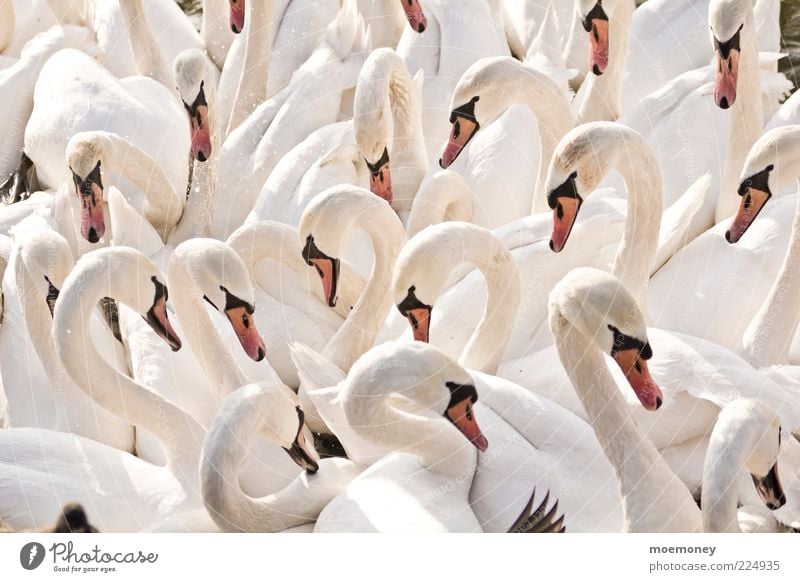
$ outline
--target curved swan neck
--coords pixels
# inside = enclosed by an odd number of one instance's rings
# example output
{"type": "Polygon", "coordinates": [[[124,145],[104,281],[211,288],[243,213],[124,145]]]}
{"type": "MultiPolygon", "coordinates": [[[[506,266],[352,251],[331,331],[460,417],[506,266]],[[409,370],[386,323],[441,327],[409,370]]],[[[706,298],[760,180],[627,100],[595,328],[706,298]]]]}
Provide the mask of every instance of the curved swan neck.
{"type": "Polygon", "coordinates": [[[241,125],[259,105],[266,101],[268,93],[267,83],[272,42],[272,36],[273,0],[264,0],[256,2],[249,2],[250,10],[247,19],[246,29],[242,34],[247,34],[243,66],[225,135],[228,135],[241,125]]]}
{"type": "Polygon", "coordinates": [[[738,506],[738,499],[736,483],[759,436],[756,431],[747,429],[758,425],[739,423],[735,426],[720,426],[721,420],[714,429],[707,449],[703,471],[701,502],[703,518],[703,531],[707,533],[726,532],[737,533],[741,532],[737,514],[738,506]]]}
{"type": "Polygon", "coordinates": [[[800,321],[800,257],[800,195],[797,199],[789,246],[779,273],[768,295],[743,335],[740,353],[752,366],[759,368],[785,363],[788,359],[791,344],[800,321]]]}
{"type": "Polygon", "coordinates": [[[191,265],[173,255],[168,267],[168,281],[171,292],[170,297],[183,332],[184,338],[200,362],[209,378],[218,389],[218,395],[221,400],[231,392],[247,383],[246,378],[236,363],[231,352],[223,342],[211,318],[207,312],[202,292],[194,283],[191,265]]]}
{"type": "Polygon", "coordinates": [[[738,95],[730,110],[731,120],[727,154],[720,192],[717,203],[716,218],[717,223],[730,217],[735,214],[739,203],[737,192],[740,173],[747,155],[753,145],[760,136],[763,129],[763,104],[761,95],[760,76],[757,41],[755,31],[754,17],[751,3],[745,2],[744,26],[741,31],[741,48],[737,83],[738,95]]]}
{"type": "MultiPolygon", "coordinates": [[[[255,224],[240,228],[226,241],[242,259],[252,277],[256,266],[262,259],[272,259],[294,271],[302,281],[308,281],[308,267],[301,257],[301,249],[298,243],[298,235],[296,229],[288,225],[272,221],[262,221],[255,224]]],[[[318,285],[314,285],[312,289],[319,291],[318,285]]],[[[316,295],[321,299],[323,295],[319,292],[316,295]]]]}
{"type": "Polygon", "coordinates": [[[204,443],[201,465],[201,484],[204,501],[210,516],[221,529],[228,531],[255,532],[276,532],[315,521],[320,512],[341,491],[335,487],[322,487],[317,490],[310,490],[307,475],[302,475],[281,491],[258,499],[253,499],[244,493],[239,484],[239,471],[248,454],[246,444],[268,423],[264,413],[272,408],[267,393],[260,393],[257,398],[247,398],[245,406],[223,406],[204,443]]]}
{"type": "Polygon", "coordinates": [[[451,170],[441,170],[424,181],[415,198],[407,224],[407,232],[409,239],[430,225],[441,223],[447,220],[471,222],[474,214],[473,196],[467,184],[459,174],[451,170]]]}
{"type": "Polygon", "coordinates": [[[463,367],[480,371],[489,374],[496,374],[499,367],[508,342],[521,299],[521,291],[518,271],[511,254],[497,238],[490,235],[474,246],[470,259],[485,277],[487,285],[487,301],[479,324],[462,352],[459,362],[463,367]]]}
{"type": "Polygon", "coordinates": [[[169,89],[177,95],[174,83],[164,60],[157,40],[151,30],[142,0],[120,0],[119,4],[129,35],[131,48],[137,72],[140,75],[151,77],[169,89]]]}
{"type": "Polygon", "coordinates": [[[647,312],[647,293],[650,275],[658,248],[660,225],[663,207],[662,194],[662,177],[659,163],[652,150],[640,136],[627,137],[617,151],[617,169],[623,176],[628,194],[627,214],[624,233],[614,260],[612,272],[634,296],[643,313],[647,312]]]}
{"type": "Polygon", "coordinates": [[[550,321],[560,359],[586,411],[591,425],[606,456],[612,465],[618,479],[623,500],[627,531],[641,532],[694,530],[699,526],[701,519],[699,511],[687,489],[669,468],[650,441],[643,435],[634,421],[600,351],[562,315],[558,315],[550,321]]]}
{"type": "Polygon", "coordinates": [[[589,88],[581,105],[578,117],[578,123],[585,123],[593,121],[616,121],[620,116],[623,78],[630,42],[630,30],[635,4],[633,0],[621,0],[616,6],[613,13],[610,17],[608,30],[609,46],[608,65],[602,75],[598,76],[589,72],[586,82],[590,83],[589,88]]]}
{"type": "Polygon", "coordinates": [[[372,347],[379,332],[392,306],[392,278],[394,266],[403,243],[404,236],[402,226],[397,218],[397,226],[372,223],[363,226],[370,237],[375,257],[372,273],[362,293],[351,312],[323,350],[322,355],[342,370],[347,371],[359,357],[372,347]]]}
{"type": "Polygon", "coordinates": [[[390,402],[392,394],[381,394],[372,389],[361,390],[356,386],[356,390],[349,392],[344,399],[343,406],[346,418],[353,431],[366,440],[392,451],[400,451],[421,457],[424,466],[440,474],[456,476],[466,474],[465,468],[476,464],[477,452],[454,427],[446,425],[447,421],[443,417],[433,419],[430,413],[426,415],[399,409],[390,402]]]}
{"type": "Polygon", "coordinates": [[[179,220],[184,207],[184,202],[181,196],[175,192],[166,174],[156,161],[142,150],[127,140],[111,133],[104,133],[112,150],[109,157],[111,161],[113,170],[118,172],[130,180],[142,191],[146,202],[143,215],[153,226],[158,232],[162,240],[166,239],[169,232],[179,220]]]}
{"type": "Polygon", "coordinates": [[[113,369],[99,354],[90,336],[90,321],[92,313],[100,299],[107,296],[114,297],[121,280],[110,276],[112,265],[108,254],[102,259],[93,258],[92,262],[85,265],[78,276],[69,278],[61,292],[55,314],[53,332],[56,350],[64,367],[74,382],[96,402],[105,409],[154,435],[166,449],[169,468],[178,476],[192,484],[196,479],[199,458],[197,442],[204,437],[204,430],[181,409],[155,392],[147,389],[113,369]]]}

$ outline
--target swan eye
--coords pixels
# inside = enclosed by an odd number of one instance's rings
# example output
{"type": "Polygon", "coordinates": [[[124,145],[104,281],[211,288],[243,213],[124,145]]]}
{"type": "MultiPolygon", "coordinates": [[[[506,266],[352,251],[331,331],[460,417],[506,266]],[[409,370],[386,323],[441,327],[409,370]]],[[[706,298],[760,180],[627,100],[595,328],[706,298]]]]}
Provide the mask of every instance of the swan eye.
{"type": "Polygon", "coordinates": [[[456,120],[453,126],[453,138],[458,138],[460,134],[460,121],[456,120]]]}
{"type": "Polygon", "coordinates": [[[465,411],[465,415],[467,420],[472,421],[473,419],[472,409],[471,404],[467,403],[465,411]]]}
{"type": "Polygon", "coordinates": [[[242,323],[244,327],[249,329],[250,325],[250,320],[247,314],[244,314],[242,318],[242,323]]]}

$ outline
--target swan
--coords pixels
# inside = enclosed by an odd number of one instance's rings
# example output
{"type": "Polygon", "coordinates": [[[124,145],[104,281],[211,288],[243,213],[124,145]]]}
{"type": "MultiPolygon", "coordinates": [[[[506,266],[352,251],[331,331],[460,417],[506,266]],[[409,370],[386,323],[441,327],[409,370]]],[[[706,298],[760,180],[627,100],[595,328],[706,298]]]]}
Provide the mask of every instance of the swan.
{"type": "Polygon", "coordinates": [[[737,352],[757,367],[789,362],[789,347],[794,335],[794,320],[783,315],[793,295],[780,292],[791,280],[793,271],[790,267],[795,196],[779,196],[796,178],[792,141],[796,141],[796,125],[772,129],[759,138],[745,161],[735,191],[742,194],[740,207],[734,219],[722,222],[688,245],[654,275],[651,281],[650,307],[656,325],[704,338],[737,352]],[[684,290],[679,282],[691,276],[692,287],[684,290]],[[762,220],[754,221],[755,216],[764,214],[762,220]],[[731,277],[735,277],[736,285],[731,285],[731,277]],[[774,193],[777,199],[768,203],[774,193]],[[759,276],[748,276],[757,271],[759,276]]]}
{"type": "Polygon", "coordinates": [[[642,386],[632,378],[638,374],[651,391],[658,392],[659,388],[650,375],[646,361],[653,355],[643,317],[634,298],[621,283],[611,275],[592,268],[581,268],[573,271],[556,286],[550,296],[550,325],[555,338],[558,354],[581,401],[585,407],[599,441],[617,474],[625,512],[625,532],[672,532],[703,531],[703,525],[718,529],[730,505],[736,510],[736,498],[731,499],[730,479],[746,464],[757,472],[757,487],[765,503],[776,509],[780,504],[781,491],[779,483],[772,479],[779,446],[775,415],[765,426],[756,420],[741,422],[738,401],[728,405],[730,411],[722,415],[711,437],[711,445],[706,463],[706,474],[710,481],[703,491],[705,515],[696,505],[689,491],[643,434],[633,419],[602,355],[610,353],[631,380],[630,384],[635,390],[642,386]],[[732,432],[736,434],[738,464],[726,463],[724,472],[718,467],[730,454],[732,432]],[[636,365],[637,374],[631,374],[632,363],[636,365]]]}
{"type": "Polygon", "coordinates": [[[414,198],[427,169],[427,157],[422,124],[422,76],[412,79],[404,63],[392,48],[375,49],[366,59],[356,85],[353,120],[324,127],[312,134],[283,158],[267,181],[247,221],[270,219],[296,225],[308,200],[329,187],[344,183],[366,186],[369,175],[369,189],[376,195],[388,201],[401,217],[407,216],[411,209],[414,198]]]}
{"type": "MultiPolygon", "coordinates": [[[[294,147],[320,128],[338,121],[344,93],[354,87],[364,60],[368,39],[352,0],[347,0],[336,18],[328,28],[324,39],[311,56],[299,69],[289,85],[263,103],[234,131],[224,138],[218,163],[221,169],[217,177],[215,190],[218,194],[215,198],[211,213],[213,220],[211,231],[212,237],[224,240],[243,223],[252,209],[261,189],[280,160],[294,147]]],[[[220,92],[218,102],[224,97],[220,92]]]]}
{"type": "MultiPolygon", "coordinates": [[[[51,28],[28,41],[25,46],[19,59],[9,66],[0,71],[0,101],[6,114],[2,118],[0,130],[4,136],[4,146],[0,151],[0,181],[4,181],[19,169],[24,143],[24,131],[33,110],[34,102],[34,87],[37,79],[46,62],[52,55],[65,48],[79,49],[91,55],[96,54],[97,48],[89,30],[75,26],[56,27],[51,28]]],[[[20,189],[30,191],[26,184],[20,189]]]]}
{"type": "MultiPolygon", "coordinates": [[[[56,353],[51,335],[53,310],[63,283],[75,263],[65,240],[46,225],[32,217],[19,224],[14,234],[14,245],[10,260],[11,272],[4,283],[9,291],[5,294],[5,320],[2,330],[0,363],[8,406],[10,426],[17,427],[29,426],[73,433],[128,452],[134,451],[134,434],[128,423],[99,407],[67,377],[56,353]]],[[[92,320],[93,335],[102,341],[104,359],[122,365],[115,349],[118,345],[97,313],[92,320]]]]}
{"type": "MultiPolygon", "coordinates": [[[[158,162],[165,175],[172,181],[174,191],[182,191],[189,177],[186,156],[190,146],[185,114],[180,111],[178,101],[164,86],[150,79],[135,77],[119,81],[82,53],[72,50],[65,50],[57,53],[48,61],[39,77],[34,94],[34,109],[25,131],[25,151],[34,162],[41,181],[46,187],[58,188],[64,175],[65,154],[69,140],[76,132],[101,129],[122,136],[158,162]],[[86,93],[89,89],[93,92],[91,100],[87,100],[86,93]]],[[[87,192],[79,197],[94,211],[92,217],[99,217],[97,194],[94,190],[91,195],[87,192]]],[[[87,225],[86,234],[90,244],[99,241],[97,234],[99,223],[87,225]],[[90,237],[91,227],[95,227],[94,236],[90,237]]],[[[87,174],[79,176],[81,184],[91,177],[87,174]]],[[[99,172],[99,167],[88,170],[99,172]]]]}
{"type": "Polygon", "coordinates": [[[321,351],[334,335],[356,303],[364,287],[363,281],[346,263],[342,265],[341,285],[337,289],[341,297],[333,311],[322,296],[322,290],[301,256],[302,247],[296,229],[277,222],[264,221],[242,226],[230,236],[226,242],[244,262],[256,287],[255,291],[256,315],[269,331],[264,338],[268,360],[284,383],[291,387],[297,387],[299,383],[296,370],[290,360],[289,347],[290,341],[300,341],[321,351]]]}
{"type": "Polygon", "coordinates": [[[795,352],[791,347],[800,322],[793,307],[796,295],[788,290],[793,288],[796,275],[795,258],[800,241],[798,220],[797,195],[777,198],[774,203],[768,204],[773,197],[773,192],[781,192],[786,185],[795,183],[800,170],[797,153],[800,142],[800,126],[791,125],[773,129],[765,133],[756,143],[745,161],[738,190],[741,200],[739,209],[725,234],[726,241],[735,245],[737,262],[728,262],[729,268],[740,269],[741,261],[752,261],[755,257],[749,257],[752,247],[761,252],[765,246],[774,254],[785,246],[785,254],[780,265],[775,262],[778,257],[760,261],[758,267],[761,273],[759,277],[741,277],[756,280],[748,283],[749,291],[741,294],[735,308],[746,325],[742,334],[732,340],[737,343],[731,346],[751,364],[760,368],[788,363],[795,352]],[[793,204],[795,209],[790,226],[787,219],[793,204]],[[752,228],[758,216],[763,229],[752,228]]]}
{"type": "Polygon", "coordinates": [[[365,24],[371,32],[372,47],[376,49],[386,47],[395,49],[407,24],[413,31],[423,33],[428,24],[423,7],[424,0],[357,0],[358,11],[365,24]]]}
{"type": "Polygon", "coordinates": [[[449,168],[465,150],[466,159],[460,172],[480,196],[474,203],[475,209],[486,218],[475,222],[492,229],[535,211],[544,211],[542,187],[548,163],[556,144],[574,124],[575,120],[564,93],[547,75],[509,57],[496,57],[479,60],[467,70],[456,85],[451,102],[451,132],[438,164],[443,168],[449,168]],[[529,138],[535,123],[539,140],[533,141],[529,138]],[[520,171],[526,179],[506,183],[520,171]],[[538,159],[538,171],[534,170],[534,160],[538,159]]]}
{"type": "Polygon", "coordinates": [[[409,71],[415,74],[421,69],[425,80],[423,91],[423,124],[429,152],[433,152],[446,138],[450,130],[443,112],[449,111],[450,101],[456,84],[466,70],[476,61],[483,57],[511,55],[502,25],[498,26],[488,0],[426,0],[422,3],[426,20],[426,28],[421,34],[406,28],[397,46],[397,52],[405,62],[409,71]],[[471,18],[452,18],[452,14],[469,14],[471,18]]]}
{"type": "Polygon", "coordinates": [[[203,437],[203,430],[179,408],[116,371],[101,358],[93,341],[80,341],[88,328],[90,314],[101,297],[111,296],[138,312],[173,349],[181,346],[166,316],[166,288],[161,281],[162,276],[150,261],[133,249],[104,248],[84,256],[70,273],[63,285],[54,311],[53,334],[55,349],[69,377],[99,405],[159,439],[167,452],[167,465],[162,467],[150,464],[128,453],[73,434],[31,428],[5,429],[0,436],[0,462],[7,468],[0,472],[0,519],[16,529],[36,528],[46,524],[65,502],[78,501],[96,517],[95,525],[102,531],[127,531],[164,517],[181,508],[199,503],[196,480],[199,451],[197,440],[203,437]],[[113,267],[115,277],[107,276],[113,267]]]}
{"type": "MultiPolygon", "coordinates": [[[[92,243],[98,242],[106,233],[107,195],[104,188],[105,184],[117,186],[121,190],[141,193],[141,197],[131,195],[131,202],[154,227],[164,240],[181,218],[184,208],[184,201],[180,191],[155,159],[128,139],[107,131],[86,131],[75,134],[68,142],[66,159],[71,175],[75,198],[80,199],[80,233],[82,238],[92,243]]],[[[68,229],[67,225],[59,225],[62,231],[68,229]]],[[[73,217],[65,217],[61,220],[69,222],[73,217]]]]}
{"type": "MultiPolygon", "coordinates": [[[[339,301],[342,255],[345,243],[351,232],[360,230],[369,238],[373,255],[373,266],[368,280],[361,294],[344,321],[327,342],[322,352],[323,356],[340,369],[346,370],[379,339],[391,307],[390,291],[392,272],[398,254],[405,241],[405,232],[398,216],[386,202],[366,190],[342,184],[329,189],[318,196],[307,206],[300,221],[298,232],[302,247],[302,256],[309,267],[313,267],[320,277],[323,299],[329,307],[335,307],[339,301]]],[[[301,381],[299,391],[301,404],[307,413],[309,425],[315,431],[328,432],[318,415],[301,381]]]]}
{"type": "Polygon", "coordinates": [[[277,532],[312,523],[327,504],[339,495],[359,471],[350,460],[335,458],[318,460],[314,450],[306,445],[312,437],[303,422],[304,413],[297,403],[297,396],[282,384],[266,383],[246,385],[227,396],[215,418],[204,442],[200,473],[200,484],[205,508],[217,526],[224,531],[245,532],[277,532]],[[240,443],[247,443],[256,433],[283,447],[305,471],[285,488],[264,498],[251,499],[237,484],[237,473],[248,451],[240,443]]]}
{"type": "MultiPolygon", "coordinates": [[[[483,530],[489,532],[506,532],[518,516],[519,508],[531,495],[531,484],[535,484],[533,496],[538,492],[542,505],[547,506],[549,498],[557,500],[555,504],[567,517],[570,531],[618,531],[622,526],[620,499],[613,473],[588,425],[557,405],[499,378],[470,370],[479,399],[474,405],[475,414],[481,421],[482,433],[496,448],[478,456],[476,474],[463,474],[460,480],[472,479],[469,495],[470,504],[483,530]],[[580,483],[592,483],[591,490],[576,485],[576,474],[580,483]]],[[[325,420],[341,441],[349,457],[361,466],[368,466],[382,458],[389,451],[356,433],[342,410],[343,395],[351,378],[313,350],[301,345],[293,345],[292,356],[304,383],[313,389],[308,392],[325,420]]],[[[415,376],[419,367],[428,372],[428,364],[419,364],[430,356],[418,341],[411,344],[396,342],[379,345],[363,357],[373,359],[371,352],[382,354],[379,374],[391,377],[415,376]]],[[[435,350],[434,360],[453,361],[435,350]]]]}
{"type": "MultiPolygon", "coordinates": [[[[729,351],[702,339],[652,328],[651,339],[660,345],[659,355],[652,361],[653,375],[668,392],[665,408],[657,415],[633,414],[658,449],[709,433],[718,408],[738,397],[758,398],[773,407],[789,430],[795,430],[795,412],[796,388],[776,384],[729,351]]],[[[648,157],[641,138],[624,126],[602,122],[577,127],[562,141],[550,167],[547,186],[554,209],[554,235],[569,234],[569,226],[562,221],[582,205],[583,195],[612,168],[616,167],[631,173],[631,183],[637,185],[628,195],[642,198],[634,203],[637,210],[629,215],[625,233],[614,260],[612,272],[637,299],[640,305],[644,305],[658,234],[658,221],[655,215],[661,200],[651,168],[639,161],[648,157]]],[[[510,362],[501,374],[519,384],[546,395],[581,416],[580,407],[563,399],[565,395],[553,386],[561,372],[557,366],[548,365],[548,370],[532,382],[523,372],[553,361],[552,348],[526,357],[524,361],[510,362]]],[[[658,409],[664,401],[662,393],[644,389],[639,395],[646,409],[658,409]]]]}
{"type": "Polygon", "coordinates": [[[75,435],[38,429],[9,429],[0,434],[0,462],[8,468],[0,472],[0,515],[7,524],[18,529],[36,527],[46,522],[66,499],[77,500],[98,517],[96,524],[102,531],[129,531],[160,522],[177,513],[202,506],[198,475],[200,445],[206,433],[190,416],[169,401],[113,370],[103,362],[92,342],[80,342],[81,331],[87,324],[88,312],[102,295],[111,295],[138,312],[175,350],[181,346],[166,316],[167,291],[155,266],[139,252],[129,248],[107,248],[92,252],[81,259],[65,283],[55,311],[54,336],[57,350],[68,374],[100,404],[158,438],[167,452],[167,464],[161,468],[125,453],[75,435]],[[79,357],[75,350],[85,350],[84,357],[79,357]],[[116,277],[107,276],[112,266],[116,277]]]}
{"type": "Polygon", "coordinates": [[[482,528],[469,503],[470,478],[457,477],[474,474],[478,463],[475,448],[484,451],[490,445],[482,433],[473,407],[478,398],[472,379],[468,373],[433,348],[417,344],[398,346],[387,344],[365,354],[353,367],[340,397],[345,417],[352,430],[368,441],[391,451],[355,478],[344,491],[322,510],[314,527],[317,532],[384,532],[388,531],[481,532],[482,528]],[[391,358],[413,361],[413,366],[392,374],[391,358]]]}
{"type": "Polygon", "coordinates": [[[372,272],[361,295],[344,322],[327,344],[322,354],[340,369],[347,371],[357,359],[373,345],[385,321],[391,306],[390,290],[392,273],[398,254],[405,241],[405,233],[401,221],[385,201],[360,188],[344,185],[328,189],[313,200],[302,215],[298,229],[299,238],[302,244],[302,255],[308,266],[313,267],[320,277],[324,299],[331,308],[338,302],[341,255],[346,240],[351,231],[357,229],[363,230],[370,240],[374,257],[372,272]]]}

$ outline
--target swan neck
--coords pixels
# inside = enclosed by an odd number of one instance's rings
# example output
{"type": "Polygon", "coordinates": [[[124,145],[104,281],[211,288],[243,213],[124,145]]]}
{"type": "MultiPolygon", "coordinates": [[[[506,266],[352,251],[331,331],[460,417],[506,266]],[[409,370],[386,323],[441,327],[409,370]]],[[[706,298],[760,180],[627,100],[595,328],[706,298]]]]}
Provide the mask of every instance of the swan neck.
{"type": "Polygon", "coordinates": [[[751,423],[738,423],[734,426],[726,426],[719,420],[710,438],[703,470],[701,502],[703,517],[703,531],[707,533],[741,532],[738,520],[738,493],[736,484],[759,435],[752,428],[760,425],[751,423]]]}
{"type": "Polygon", "coordinates": [[[755,35],[752,8],[747,8],[748,13],[745,17],[745,24],[741,32],[741,48],[737,83],[738,95],[730,111],[731,119],[727,154],[719,198],[716,211],[716,223],[735,215],[740,199],[737,194],[739,178],[747,155],[763,131],[763,106],[760,83],[757,40],[755,35]]]}
{"type": "Polygon", "coordinates": [[[650,441],[641,432],[631,416],[629,409],[600,351],[564,317],[559,314],[552,326],[559,357],[583,405],[596,436],[618,479],[624,506],[626,529],[630,531],[650,532],[657,531],[686,531],[687,527],[695,530],[700,524],[699,511],[685,486],[671,471],[650,441]],[[658,511],[659,507],[670,508],[666,510],[658,511]]]}
{"type": "Polygon", "coordinates": [[[162,240],[166,239],[169,232],[179,220],[184,207],[184,202],[180,195],[174,191],[171,183],[166,174],[157,162],[145,152],[127,140],[113,134],[105,134],[109,139],[113,151],[110,157],[113,165],[112,169],[128,178],[143,193],[145,200],[143,216],[154,226],[162,240]]]}
{"type": "Polygon", "coordinates": [[[306,478],[302,475],[281,491],[255,500],[243,492],[239,483],[239,472],[248,455],[246,446],[267,422],[262,412],[270,409],[270,403],[248,402],[247,406],[230,407],[223,408],[204,442],[200,473],[203,499],[210,515],[216,524],[225,531],[249,532],[277,532],[314,521],[326,504],[338,494],[339,490],[327,492],[323,487],[322,496],[316,491],[309,492],[306,478]]]}
{"type": "Polygon", "coordinates": [[[487,285],[487,301],[479,324],[465,347],[459,362],[463,367],[480,371],[489,374],[496,374],[510,337],[510,331],[513,327],[521,299],[519,275],[512,256],[498,240],[491,236],[489,241],[480,244],[480,248],[475,248],[476,265],[484,275],[487,285]],[[485,249],[489,252],[480,252],[485,249]]]}
{"type": "Polygon", "coordinates": [[[579,123],[585,123],[593,121],[616,121],[621,115],[621,106],[622,88],[630,41],[630,30],[635,4],[633,0],[622,0],[617,5],[609,20],[609,57],[606,69],[600,77],[588,72],[589,89],[581,105],[578,117],[579,123]]]}
{"type": "Polygon", "coordinates": [[[168,268],[169,272],[168,277],[170,292],[170,298],[181,326],[184,338],[202,366],[209,379],[217,389],[220,401],[236,389],[248,383],[246,378],[236,363],[231,351],[223,342],[207,310],[201,290],[195,285],[191,275],[191,266],[182,264],[181,259],[173,256],[168,268]]]}
{"type": "Polygon", "coordinates": [[[151,29],[142,0],[120,0],[119,4],[128,32],[137,74],[153,78],[177,95],[174,83],[161,53],[160,47],[151,29]]]}
{"type": "Polygon", "coordinates": [[[456,176],[453,180],[437,178],[436,175],[426,180],[415,198],[407,224],[407,235],[410,240],[418,233],[431,225],[440,223],[446,220],[471,222],[474,214],[474,208],[472,194],[466,184],[456,176]]]}
{"type": "Polygon", "coordinates": [[[229,122],[225,134],[228,135],[243,123],[258,106],[267,100],[268,92],[267,83],[273,31],[272,20],[274,11],[273,6],[273,0],[264,0],[259,2],[249,2],[250,8],[246,30],[243,34],[247,33],[242,70],[232,108],[229,122]]]}
{"type": "Polygon", "coordinates": [[[102,407],[133,425],[147,431],[157,438],[166,450],[168,467],[180,478],[192,485],[196,479],[199,457],[197,443],[204,435],[204,431],[196,421],[178,407],[154,391],[145,388],[130,378],[118,372],[100,356],[90,334],[90,322],[93,310],[102,297],[115,295],[114,282],[108,275],[108,264],[103,264],[100,269],[85,272],[68,290],[66,284],[59,298],[60,305],[56,312],[53,331],[56,350],[65,369],[76,385],[102,407]]]}
{"type": "Polygon", "coordinates": [[[232,41],[229,26],[229,9],[227,0],[204,0],[202,13],[201,32],[204,46],[212,60],[218,69],[222,70],[232,41]]]}
{"type": "Polygon", "coordinates": [[[753,367],[760,368],[781,364],[788,361],[791,345],[800,321],[800,241],[800,196],[797,197],[789,247],[777,277],[766,299],[742,336],[742,355],[753,367]]]}
{"type": "Polygon", "coordinates": [[[663,207],[662,192],[662,178],[660,166],[652,151],[643,140],[637,139],[625,140],[625,146],[619,150],[617,169],[622,174],[628,195],[627,213],[624,232],[614,262],[612,272],[634,296],[643,313],[647,313],[647,294],[650,275],[658,248],[660,225],[663,207]]]}

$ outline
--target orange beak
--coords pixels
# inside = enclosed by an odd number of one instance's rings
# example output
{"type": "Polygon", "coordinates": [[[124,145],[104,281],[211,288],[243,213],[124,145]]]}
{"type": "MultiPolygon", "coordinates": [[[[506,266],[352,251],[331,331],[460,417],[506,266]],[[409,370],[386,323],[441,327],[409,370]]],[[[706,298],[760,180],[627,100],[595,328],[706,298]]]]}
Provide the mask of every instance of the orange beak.
{"type": "Polygon", "coordinates": [[[586,16],[583,21],[583,27],[589,35],[590,46],[589,55],[589,69],[597,76],[601,75],[606,69],[608,65],[609,55],[609,20],[599,0],[592,9],[586,16]]]}
{"type": "Polygon", "coordinates": [[[265,345],[256,327],[252,312],[242,305],[225,310],[225,313],[238,338],[241,345],[247,355],[253,360],[257,362],[263,360],[266,354],[265,345]]]}
{"type": "Polygon", "coordinates": [[[419,341],[429,343],[430,323],[431,309],[426,307],[420,307],[418,308],[410,309],[406,311],[406,315],[412,327],[413,335],[415,341],[419,341]]]}
{"type": "Polygon", "coordinates": [[[447,144],[440,160],[440,164],[441,168],[445,169],[452,165],[472,138],[477,133],[479,126],[476,121],[464,117],[456,116],[452,124],[451,133],[447,144]]]}
{"type": "Polygon", "coordinates": [[[160,337],[165,340],[173,351],[178,351],[182,345],[180,339],[169,321],[166,306],[168,295],[166,287],[154,278],[152,279],[156,289],[154,303],[144,318],[145,320],[156,333],[160,337]]]}
{"type": "Polygon", "coordinates": [[[475,418],[473,407],[473,401],[468,398],[451,405],[447,410],[445,415],[467,439],[477,447],[480,451],[485,452],[488,448],[488,441],[482,433],[480,428],[475,418]]]}
{"type": "Polygon", "coordinates": [[[753,187],[749,187],[741,198],[740,204],[735,218],[725,236],[728,243],[734,243],[738,242],[756,218],[771,197],[770,193],[753,187]]]}
{"type": "Polygon", "coordinates": [[[628,382],[645,409],[653,411],[659,409],[663,402],[663,393],[650,374],[645,360],[638,349],[627,349],[615,352],[612,356],[624,374],[628,382]]]}
{"type": "Polygon", "coordinates": [[[191,128],[191,154],[193,158],[201,162],[205,162],[210,158],[212,151],[210,128],[207,105],[200,105],[195,110],[195,114],[190,118],[191,128]]]}
{"type": "Polygon", "coordinates": [[[556,253],[561,252],[565,246],[571,233],[582,203],[581,198],[560,197],[555,200],[556,205],[553,211],[553,227],[551,236],[550,247],[556,253]]]}
{"type": "Polygon", "coordinates": [[[390,161],[388,152],[388,148],[385,148],[381,158],[375,163],[366,162],[368,168],[370,172],[370,189],[373,193],[391,204],[393,200],[390,167],[390,161]]]}

